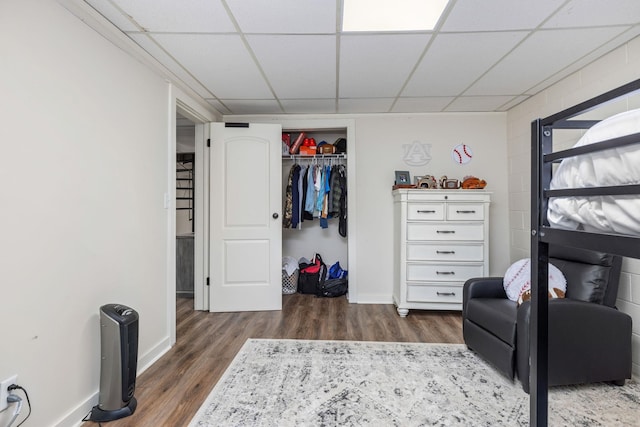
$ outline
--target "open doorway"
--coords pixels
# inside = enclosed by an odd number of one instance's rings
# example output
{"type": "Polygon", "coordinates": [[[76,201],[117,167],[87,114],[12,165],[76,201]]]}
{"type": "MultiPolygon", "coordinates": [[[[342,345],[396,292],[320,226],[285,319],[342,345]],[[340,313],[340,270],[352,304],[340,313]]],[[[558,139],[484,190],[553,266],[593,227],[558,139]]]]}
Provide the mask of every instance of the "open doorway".
{"type": "Polygon", "coordinates": [[[208,187],[209,160],[205,154],[209,120],[179,100],[176,100],[176,126],[175,199],[176,237],[176,298],[180,297],[191,298],[193,310],[209,310],[209,293],[206,285],[208,273],[208,246],[206,237],[208,233],[207,208],[209,202],[208,187]],[[181,270],[183,260],[179,258],[184,254],[187,258],[184,265],[184,271],[181,270]],[[186,277],[184,287],[179,281],[184,273],[186,277]]]}
{"type": "Polygon", "coordinates": [[[176,195],[175,199],[176,219],[176,298],[194,298],[194,273],[195,247],[194,243],[195,233],[194,209],[195,189],[195,123],[178,112],[176,116],[176,195]]]}

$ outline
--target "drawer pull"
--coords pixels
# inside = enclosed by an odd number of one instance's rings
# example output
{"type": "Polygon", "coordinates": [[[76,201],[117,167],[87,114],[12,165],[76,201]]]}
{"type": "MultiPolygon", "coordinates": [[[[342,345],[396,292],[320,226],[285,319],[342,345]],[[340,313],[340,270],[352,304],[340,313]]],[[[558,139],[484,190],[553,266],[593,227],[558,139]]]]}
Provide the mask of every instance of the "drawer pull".
{"type": "Polygon", "coordinates": [[[453,230],[437,230],[436,232],[440,234],[453,234],[456,232],[453,230]]]}
{"type": "Polygon", "coordinates": [[[417,213],[434,213],[437,211],[433,210],[417,210],[417,213]]]}
{"type": "Polygon", "coordinates": [[[436,271],[436,274],[441,275],[455,275],[455,272],[453,271],[436,271]]]}
{"type": "Polygon", "coordinates": [[[455,296],[455,292],[437,292],[437,295],[440,296],[455,296]]]}
{"type": "Polygon", "coordinates": [[[475,213],[477,212],[474,210],[457,210],[456,212],[460,214],[475,213]]]}
{"type": "Polygon", "coordinates": [[[437,250],[436,253],[439,254],[455,254],[455,251],[441,251],[437,250]]]}

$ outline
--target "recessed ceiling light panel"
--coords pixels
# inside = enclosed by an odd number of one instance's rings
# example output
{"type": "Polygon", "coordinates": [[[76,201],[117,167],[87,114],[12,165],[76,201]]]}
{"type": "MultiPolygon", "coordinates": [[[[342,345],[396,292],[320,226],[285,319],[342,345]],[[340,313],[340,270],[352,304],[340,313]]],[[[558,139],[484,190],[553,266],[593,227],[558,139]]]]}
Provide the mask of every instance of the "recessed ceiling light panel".
{"type": "Polygon", "coordinates": [[[347,32],[354,31],[362,32],[391,31],[426,31],[433,30],[446,7],[449,0],[343,0],[343,31],[347,32]]]}

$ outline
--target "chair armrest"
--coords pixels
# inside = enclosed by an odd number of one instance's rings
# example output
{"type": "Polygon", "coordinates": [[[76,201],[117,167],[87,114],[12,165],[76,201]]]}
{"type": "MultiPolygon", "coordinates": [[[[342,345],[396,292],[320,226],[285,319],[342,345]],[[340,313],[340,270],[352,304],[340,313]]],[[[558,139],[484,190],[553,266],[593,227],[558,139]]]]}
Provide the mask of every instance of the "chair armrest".
{"type": "Polygon", "coordinates": [[[483,277],[481,278],[473,278],[469,279],[464,283],[463,290],[463,317],[466,317],[466,307],[467,301],[473,298],[507,298],[507,296],[503,286],[503,277],[483,277]]]}
{"type": "MultiPolygon", "coordinates": [[[[594,303],[568,299],[551,299],[549,303],[549,330],[548,334],[549,356],[549,385],[623,379],[631,373],[631,343],[632,321],[630,316],[610,307],[594,303]]],[[[528,300],[519,307],[517,321],[517,369],[521,380],[528,391],[528,367],[530,314],[531,304],[528,300]]]]}
{"type": "Polygon", "coordinates": [[[480,298],[508,298],[504,289],[502,277],[484,277],[482,278],[473,278],[469,279],[464,283],[463,292],[463,299],[480,298]]]}

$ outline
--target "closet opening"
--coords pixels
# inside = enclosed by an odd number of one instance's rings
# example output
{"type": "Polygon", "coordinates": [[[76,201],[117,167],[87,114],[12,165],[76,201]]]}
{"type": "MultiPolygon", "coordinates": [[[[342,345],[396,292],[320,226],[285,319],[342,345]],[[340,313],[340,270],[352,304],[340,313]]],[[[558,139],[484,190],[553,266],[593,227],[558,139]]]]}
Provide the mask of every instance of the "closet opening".
{"type": "MultiPolygon", "coordinates": [[[[283,219],[282,226],[283,286],[283,297],[296,292],[291,288],[285,265],[290,265],[295,259],[297,263],[313,260],[316,253],[320,255],[327,268],[327,279],[331,277],[330,270],[333,265],[335,270],[339,268],[349,273],[349,254],[348,221],[349,217],[348,202],[350,195],[348,189],[348,153],[346,149],[347,128],[288,128],[283,126],[282,169],[283,219]]],[[[299,293],[302,289],[294,288],[299,293]]]]}

